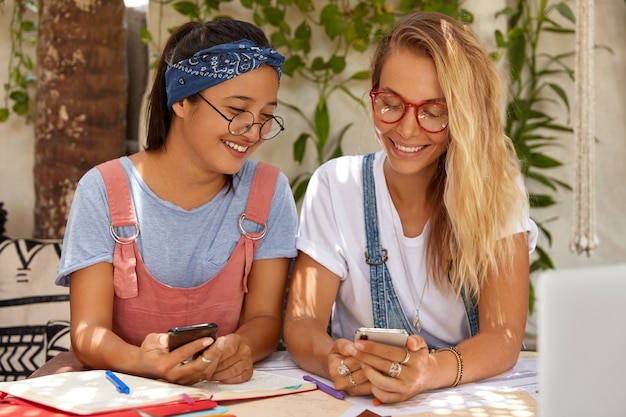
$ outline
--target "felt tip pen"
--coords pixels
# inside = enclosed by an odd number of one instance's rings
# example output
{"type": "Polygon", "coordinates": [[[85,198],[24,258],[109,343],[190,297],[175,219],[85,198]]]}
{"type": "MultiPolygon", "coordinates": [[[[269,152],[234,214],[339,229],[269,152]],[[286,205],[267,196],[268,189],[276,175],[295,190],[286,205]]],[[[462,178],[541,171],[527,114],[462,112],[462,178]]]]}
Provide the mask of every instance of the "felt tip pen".
{"type": "Polygon", "coordinates": [[[316,385],[318,389],[336,398],[341,400],[345,399],[344,394],[340,391],[337,390],[317,379],[309,375],[304,375],[303,378],[304,380],[312,382],[316,385]]]}
{"type": "Polygon", "coordinates": [[[119,393],[128,394],[130,393],[130,389],[128,385],[127,385],[118,377],[111,371],[107,370],[105,373],[107,379],[114,385],[116,389],[119,393]]]}

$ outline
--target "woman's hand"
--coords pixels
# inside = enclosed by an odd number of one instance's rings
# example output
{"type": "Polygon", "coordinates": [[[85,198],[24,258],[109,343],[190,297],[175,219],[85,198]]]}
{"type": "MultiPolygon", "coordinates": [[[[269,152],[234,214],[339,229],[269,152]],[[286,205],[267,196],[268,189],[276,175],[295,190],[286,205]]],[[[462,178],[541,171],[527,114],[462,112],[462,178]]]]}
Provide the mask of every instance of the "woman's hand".
{"type": "Polygon", "coordinates": [[[354,359],[359,361],[362,375],[368,382],[370,391],[376,398],[385,403],[400,402],[412,397],[418,393],[428,389],[426,384],[430,358],[427,344],[421,336],[413,335],[407,339],[406,349],[398,347],[369,341],[359,341],[346,345],[344,351],[354,359]]]}
{"type": "Polygon", "coordinates": [[[210,378],[213,374],[221,356],[221,350],[212,347],[214,340],[207,337],[198,339],[184,345],[170,352],[168,346],[168,335],[164,333],[153,333],[147,335],[139,349],[139,358],[138,363],[143,374],[164,379],[170,382],[186,385],[191,385],[210,378]],[[194,354],[208,348],[204,353],[193,360],[189,360],[194,354]],[[207,356],[203,361],[202,356],[207,356]]]}
{"type": "Polygon", "coordinates": [[[204,355],[207,360],[214,360],[209,356],[214,354],[213,350],[218,350],[219,354],[217,358],[217,366],[214,373],[206,380],[211,380],[220,381],[226,383],[239,383],[247,381],[252,377],[253,371],[253,362],[251,348],[239,334],[234,333],[225,336],[219,337],[216,343],[204,355]]]}
{"type": "Polygon", "coordinates": [[[372,393],[369,381],[366,376],[361,367],[361,361],[347,353],[352,343],[346,339],[337,339],[333,345],[328,357],[328,371],[335,385],[336,389],[347,392],[350,395],[368,395],[372,393]]]}

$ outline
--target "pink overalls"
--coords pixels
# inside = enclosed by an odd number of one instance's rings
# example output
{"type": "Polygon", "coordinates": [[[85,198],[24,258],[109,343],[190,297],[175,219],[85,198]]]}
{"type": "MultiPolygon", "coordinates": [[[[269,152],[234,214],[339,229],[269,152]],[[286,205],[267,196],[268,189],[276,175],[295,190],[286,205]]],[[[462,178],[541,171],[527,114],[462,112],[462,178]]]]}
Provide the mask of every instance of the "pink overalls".
{"type": "Polygon", "coordinates": [[[276,167],[258,161],[246,209],[239,222],[242,235],[224,268],[212,278],[203,284],[193,288],[178,288],[163,284],[154,278],[145,267],[135,241],[140,231],[133,207],[127,178],[120,160],[112,160],[98,166],[106,185],[112,224],[111,233],[116,242],[114,257],[114,282],[115,294],[112,330],[127,342],[139,346],[147,334],[155,332],[165,333],[169,328],[215,321],[219,326],[219,335],[231,334],[239,327],[244,295],[247,291],[247,278],[251,268],[255,251],[266,230],[266,220],[269,214],[275,183],[279,172],[276,167]],[[116,236],[114,229],[123,226],[136,226],[137,233],[128,239],[116,236]],[[243,228],[243,218],[265,226],[260,233],[248,233],[243,228]]]}

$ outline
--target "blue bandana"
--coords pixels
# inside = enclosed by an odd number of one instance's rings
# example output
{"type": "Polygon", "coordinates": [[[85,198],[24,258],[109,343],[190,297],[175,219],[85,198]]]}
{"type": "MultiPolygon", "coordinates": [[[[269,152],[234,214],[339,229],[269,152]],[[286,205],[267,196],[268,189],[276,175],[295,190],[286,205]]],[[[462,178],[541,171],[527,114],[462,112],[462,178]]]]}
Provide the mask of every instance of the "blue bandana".
{"type": "Polygon", "coordinates": [[[191,58],[175,63],[166,70],[165,75],[166,88],[169,108],[175,103],[217,84],[258,68],[265,63],[272,66],[277,72],[280,79],[282,72],[281,67],[286,58],[272,48],[259,47],[247,39],[214,46],[195,53],[191,58]]]}

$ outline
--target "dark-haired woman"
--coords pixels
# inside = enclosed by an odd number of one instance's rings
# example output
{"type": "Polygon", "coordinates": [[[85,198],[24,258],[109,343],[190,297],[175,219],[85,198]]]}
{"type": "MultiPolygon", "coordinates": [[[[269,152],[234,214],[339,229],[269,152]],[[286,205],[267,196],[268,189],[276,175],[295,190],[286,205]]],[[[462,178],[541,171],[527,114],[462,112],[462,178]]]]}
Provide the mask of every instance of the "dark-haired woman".
{"type": "Polygon", "coordinates": [[[193,22],[183,25],[171,35],[163,51],[149,98],[147,144],[144,151],[104,163],[90,170],[79,182],[70,211],[56,283],[70,287],[72,349],[82,364],[90,368],[107,369],[186,384],[212,379],[235,384],[250,379],[254,363],[272,353],[280,337],[283,297],[290,259],[295,256],[296,209],[287,179],[277,168],[247,159],[266,140],[274,138],[285,128],[281,117],[275,114],[283,56],[275,51],[259,27],[241,21],[221,20],[207,23],[193,22]],[[217,339],[204,337],[169,352],[167,329],[213,321],[220,327],[217,339]],[[204,352],[192,360],[186,360],[200,350],[204,352]]]}

